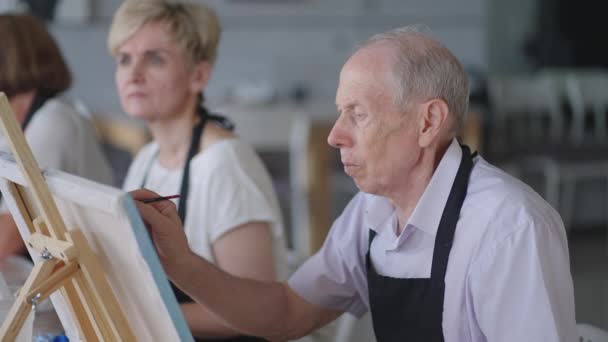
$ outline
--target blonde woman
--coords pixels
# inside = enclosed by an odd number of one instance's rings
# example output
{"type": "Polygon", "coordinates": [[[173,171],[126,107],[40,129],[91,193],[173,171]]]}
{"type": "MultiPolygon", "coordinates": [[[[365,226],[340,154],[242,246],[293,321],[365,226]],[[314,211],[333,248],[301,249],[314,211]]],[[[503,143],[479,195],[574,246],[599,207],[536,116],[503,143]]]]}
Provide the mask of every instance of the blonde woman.
{"type": "MultiPolygon", "coordinates": [[[[267,281],[285,278],[285,248],[282,220],[270,177],[259,158],[251,147],[239,140],[231,130],[231,123],[224,118],[210,113],[203,105],[203,92],[208,83],[216,57],[220,34],[218,19],[212,10],[199,3],[159,1],[125,1],[115,13],[108,40],[109,49],[116,60],[116,84],[123,109],[131,116],[145,121],[155,140],[139,152],[129,170],[124,186],[124,190],[147,188],[164,195],[181,194],[177,204],[190,248],[197,254],[209,260],[227,272],[245,278],[267,281]]],[[[257,338],[241,336],[202,306],[193,302],[188,296],[174,288],[187,322],[195,337],[236,341],[258,340],[257,338]]]]}

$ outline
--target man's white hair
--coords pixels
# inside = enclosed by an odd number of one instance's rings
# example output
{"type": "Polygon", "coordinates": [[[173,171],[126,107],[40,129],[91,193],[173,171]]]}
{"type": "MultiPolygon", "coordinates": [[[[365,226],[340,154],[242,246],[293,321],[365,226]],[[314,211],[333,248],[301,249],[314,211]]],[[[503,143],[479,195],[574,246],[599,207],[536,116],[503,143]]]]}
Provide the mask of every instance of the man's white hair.
{"type": "Polygon", "coordinates": [[[360,47],[364,48],[379,43],[389,43],[395,50],[395,59],[394,70],[397,87],[395,94],[396,105],[406,110],[411,100],[428,100],[434,98],[440,98],[446,102],[450,113],[454,119],[453,133],[456,133],[462,129],[468,108],[469,90],[469,80],[463,66],[449,50],[430,35],[428,27],[420,25],[412,25],[399,28],[373,36],[360,47]]]}

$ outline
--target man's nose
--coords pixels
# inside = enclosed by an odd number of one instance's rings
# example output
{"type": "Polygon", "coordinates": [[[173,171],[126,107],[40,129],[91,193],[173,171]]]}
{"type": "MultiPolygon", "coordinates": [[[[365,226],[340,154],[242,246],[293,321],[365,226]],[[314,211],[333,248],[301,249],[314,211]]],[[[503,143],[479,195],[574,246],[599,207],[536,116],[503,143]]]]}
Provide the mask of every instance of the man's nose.
{"type": "Polygon", "coordinates": [[[329,145],[335,148],[351,147],[352,143],[352,138],[350,137],[350,133],[346,124],[345,124],[343,115],[340,115],[337,119],[332,128],[328,136],[327,140],[329,145]]]}

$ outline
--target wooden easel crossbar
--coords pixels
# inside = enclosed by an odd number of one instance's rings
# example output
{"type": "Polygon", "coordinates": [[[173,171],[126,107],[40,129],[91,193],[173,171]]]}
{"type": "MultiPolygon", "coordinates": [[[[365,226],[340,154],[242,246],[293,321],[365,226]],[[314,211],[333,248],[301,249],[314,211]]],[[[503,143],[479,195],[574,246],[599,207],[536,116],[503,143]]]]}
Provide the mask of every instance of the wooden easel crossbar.
{"type": "Polygon", "coordinates": [[[89,245],[83,233],[77,229],[67,229],[35,159],[16,120],[5,94],[0,92],[0,120],[2,128],[21,171],[27,183],[36,207],[41,214],[39,217],[32,217],[23,198],[26,196],[24,188],[16,184],[10,184],[18,208],[26,219],[31,234],[26,242],[30,248],[40,253],[40,260],[36,260],[35,265],[27,280],[16,296],[16,300],[0,329],[0,341],[14,341],[21,329],[28,314],[35,306],[55,292],[60,291],[67,302],[72,316],[83,339],[87,341],[135,341],[135,336],[125,317],[107,280],[100,262],[89,245]]]}

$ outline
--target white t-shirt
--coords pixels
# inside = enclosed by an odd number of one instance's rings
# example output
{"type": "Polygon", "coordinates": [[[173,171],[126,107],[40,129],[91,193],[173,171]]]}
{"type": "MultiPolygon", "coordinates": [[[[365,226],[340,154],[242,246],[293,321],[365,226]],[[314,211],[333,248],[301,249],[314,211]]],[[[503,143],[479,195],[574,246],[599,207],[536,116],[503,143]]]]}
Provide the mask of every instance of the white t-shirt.
{"type": "MultiPolygon", "coordinates": [[[[113,185],[111,169],[98,143],[94,129],[89,119],[79,113],[68,104],[56,99],[50,99],[34,114],[25,131],[25,137],[40,168],[49,168],[59,170],[108,185],[113,185]]],[[[4,134],[0,131],[0,150],[11,152],[8,142],[4,134]]],[[[9,213],[3,201],[0,207],[0,213],[9,213]]]]}
{"type": "MultiPolygon", "coordinates": [[[[260,159],[250,146],[237,139],[226,139],[210,145],[191,160],[188,200],[184,228],[191,250],[212,263],[216,263],[212,250],[212,244],[225,233],[247,222],[260,221],[268,222],[271,226],[273,241],[273,250],[277,277],[281,280],[286,278],[286,247],[282,220],[277,198],[269,175],[260,159]]],[[[147,173],[145,188],[152,190],[162,195],[179,194],[183,169],[169,170],[160,165],[157,158],[158,145],[155,141],[144,147],[136,156],[127,173],[123,189],[129,191],[141,188],[144,177],[147,173]]],[[[179,200],[174,201],[179,206],[179,200]]]]}

